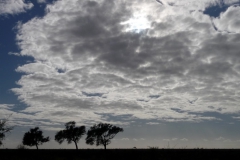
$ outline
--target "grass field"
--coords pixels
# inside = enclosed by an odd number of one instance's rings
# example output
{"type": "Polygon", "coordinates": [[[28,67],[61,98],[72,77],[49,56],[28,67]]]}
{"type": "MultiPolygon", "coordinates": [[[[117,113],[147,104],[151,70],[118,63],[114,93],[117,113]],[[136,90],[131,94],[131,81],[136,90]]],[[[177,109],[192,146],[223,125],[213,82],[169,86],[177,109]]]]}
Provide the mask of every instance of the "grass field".
{"type": "Polygon", "coordinates": [[[222,159],[227,160],[231,160],[240,159],[240,149],[110,149],[106,150],[100,149],[92,149],[70,150],[37,150],[27,149],[23,150],[11,149],[0,149],[0,160],[207,160],[218,160],[222,159]]]}

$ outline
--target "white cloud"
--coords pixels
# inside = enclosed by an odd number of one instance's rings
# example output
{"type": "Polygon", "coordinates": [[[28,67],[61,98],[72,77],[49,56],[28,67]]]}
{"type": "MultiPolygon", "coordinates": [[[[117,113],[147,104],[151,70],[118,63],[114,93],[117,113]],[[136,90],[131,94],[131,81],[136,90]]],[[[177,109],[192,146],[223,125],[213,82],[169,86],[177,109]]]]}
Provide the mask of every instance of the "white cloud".
{"type": "Polygon", "coordinates": [[[15,106],[13,105],[15,104],[0,104],[0,109],[7,109],[15,106]]]}
{"type": "MultiPolygon", "coordinates": [[[[239,67],[239,50],[240,34],[218,33],[212,25],[210,17],[197,10],[189,13],[190,7],[202,6],[207,1],[191,3],[188,11],[180,1],[176,1],[175,8],[160,5],[155,1],[123,1],[110,1],[106,0],[90,1],[64,0],[47,6],[48,13],[41,19],[36,18],[24,24],[20,24],[17,37],[22,55],[33,56],[35,62],[18,67],[16,71],[26,73],[17,83],[21,87],[12,89],[17,94],[19,99],[29,106],[21,112],[27,113],[61,123],[74,118],[78,118],[80,122],[89,124],[102,121],[109,122],[109,118],[103,115],[120,116],[124,115],[139,119],[155,119],[169,121],[195,121],[216,120],[216,117],[208,117],[198,113],[210,112],[229,113],[235,113],[239,111],[239,80],[240,76],[239,67]],[[128,30],[129,26],[121,24],[138,15],[147,19],[151,24],[151,28],[137,32],[133,30],[128,30]]],[[[232,18],[231,25],[238,21],[232,18]]],[[[233,12],[238,12],[236,7],[233,12]]],[[[219,25],[223,23],[219,21],[219,25]]]]}
{"type": "Polygon", "coordinates": [[[10,55],[21,56],[19,53],[13,52],[9,52],[8,54],[10,55]]]}
{"type": "Polygon", "coordinates": [[[121,140],[125,141],[129,141],[129,138],[122,138],[121,140]]]}
{"type": "Polygon", "coordinates": [[[226,139],[223,137],[219,137],[214,140],[220,141],[224,141],[226,139]]]}
{"type": "Polygon", "coordinates": [[[188,139],[186,138],[183,138],[179,140],[183,141],[188,141],[188,139]]]}
{"type": "Polygon", "coordinates": [[[16,109],[17,106],[13,104],[0,104],[0,119],[7,119],[9,124],[9,125],[14,126],[32,126],[37,123],[41,123],[43,122],[38,122],[38,120],[41,120],[37,117],[32,116],[34,115],[25,114],[20,112],[18,113],[12,110],[16,109]]]}
{"type": "Polygon", "coordinates": [[[152,125],[159,125],[161,123],[155,122],[149,122],[145,124],[152,125]]]}
{"type": "Polygon", "coordinates": [[[46,3],[46,0],[37,0],[38,3],[46,3]]]}
{"type": "Polygon", "coordinates": [[[176,7],[183,8],[187,10],[203,10],[208,7],[218,5],[220,6],[225,5],[231,5],[236,3],[240,1],[236,0],[200,0],[202,1],[194,0],[160,0],[163,4],[169,7],[176,7]]]}
{"type": "Polygon", "coordinates": [[[227,142],[232,142],[232,140],[231,139],[227,139],[223,137],[219,136],[221,137],[219,137],[214,140],[218,141],[227,142]]]}
{"type": "Polygon", "coordinates": [[[219,18],[214,19],[214,23],[215,23],[217,28],[221,31],[223,32],[227,32],[240,33],[240,27],[239,29],[240,22],[239,18],[235,18],[240,16],[240,7],[238,6],[231,6],[233,7],[229,7],[227,11],[221,14],[219,18]]]}
{"type": "Polygon", "coordinates": [[[237,119],[240,119],[240,116],[236,116],[238,117],[235,116],[231,118],[237,119]]]}
{"type": "Polygon", "coordinates": [[[33,4],[28,2],[26,2],[23,0],[0,0],[0,15],[3,14],[17,14],[23,12],[25,12],[33,7],[33,4]]]}

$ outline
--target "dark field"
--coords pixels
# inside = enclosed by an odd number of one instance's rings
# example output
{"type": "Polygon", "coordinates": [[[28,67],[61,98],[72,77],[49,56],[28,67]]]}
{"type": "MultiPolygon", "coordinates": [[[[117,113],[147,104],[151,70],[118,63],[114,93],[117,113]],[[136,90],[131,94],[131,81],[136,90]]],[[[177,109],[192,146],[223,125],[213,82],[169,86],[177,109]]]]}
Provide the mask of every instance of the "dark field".
{"type": "Polygon", "coordinates": [[[63,150],[29,150],[31,149],[24,150],[0,149],[0,160],[218,160],[222,159],[227,160],[231,160],[240,159],[240,149],[107,149],[109,150],[97,149],[63,150]]]}

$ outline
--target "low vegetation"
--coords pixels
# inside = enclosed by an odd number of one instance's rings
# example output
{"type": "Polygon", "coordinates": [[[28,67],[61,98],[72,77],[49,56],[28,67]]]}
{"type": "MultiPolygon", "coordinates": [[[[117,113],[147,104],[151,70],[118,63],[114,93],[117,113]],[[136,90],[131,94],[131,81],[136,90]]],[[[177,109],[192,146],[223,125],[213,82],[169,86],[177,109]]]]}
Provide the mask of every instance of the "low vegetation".
{"type": "Polygon", "coordinates": [[[28,149],[25,145],[21,144],[20,143],[17,147],[17,149],[22,149],[20,150],[24,149],[28,149]]]}

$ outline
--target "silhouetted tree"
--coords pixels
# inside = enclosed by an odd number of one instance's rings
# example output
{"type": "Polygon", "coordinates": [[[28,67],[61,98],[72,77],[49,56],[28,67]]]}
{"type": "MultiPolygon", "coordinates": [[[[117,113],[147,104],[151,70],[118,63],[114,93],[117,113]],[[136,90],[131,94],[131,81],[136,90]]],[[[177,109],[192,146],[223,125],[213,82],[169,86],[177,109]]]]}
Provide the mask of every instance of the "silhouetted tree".
{"type": "Polygon", "coordinates": [[[3,119],[5,120],[0,120],[0,147],[3,143],[1,142],[4,140],[7,133],[10,133],[13,128],[13,127],[8,126],[7,123],[8,119],[3,119]]]}
{"type": "Polygon", "coordinates": [[[73,141],[75,144],[77,150],[78,148],[77,142],[78,144],[78,142],[84,134],[86,134],[85,126],[75,127],[75,121],[71,121],[65,124],[65,128],[64,130],[60,130],[60,131],[56,133],[55,138],[56,141],[60,144],[65,140],[67,140],[68,144],[72,143],[73,141]]]}
{"type": "Polygon", "coordinates": [[[86,143],[92,145],[96,143],[96,146],[103,145],[104,147],[105,150],[106,148],[106,146],[111,143],[111,139],[113,139],[117,133],[122,132],[123,132],[123,129],[119,127],[114,126],[110,124],[104,123],[98,123],[100,124],[96,124],[89,129],[87,133],[86,143]]]}
{"type": "Polygon", "coordinates": [[[42,133],[43,133],[40,129],[39,131],[39,127],[34,127],[36,128],[30,129],[30,131],[24,134],[23,141],[22,140],[23,145],[32,146],[36,146],[37,150],[38,149],[38,145],[42,145],[41,144],[49,141],[50,140],[49,137],[43,137],[42,133]]]}

